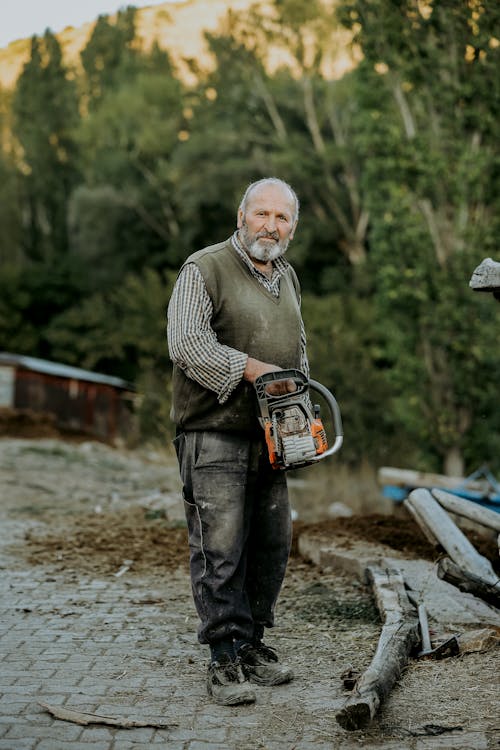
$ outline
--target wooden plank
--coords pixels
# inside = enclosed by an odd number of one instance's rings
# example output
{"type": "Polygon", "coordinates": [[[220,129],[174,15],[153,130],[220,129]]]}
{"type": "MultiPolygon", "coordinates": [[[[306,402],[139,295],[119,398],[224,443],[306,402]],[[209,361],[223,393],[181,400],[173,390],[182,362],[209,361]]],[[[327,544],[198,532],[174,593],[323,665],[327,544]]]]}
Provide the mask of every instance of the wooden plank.
{"type": "Polygon", "coordinates": [[[489,604],[494,606],[500,609],[500,582],[493,583],[485,581],[466,570],[461,568],[447,558],[443,558],[438,562],[437,571],[438,577],[457,587],[461,591],[472,594],[480,598],[489,604]]]}
{"type": "Polygon", "coordinates": [[[433,489],[432,494],[434,497],[444,509],[457,515],[468,519],[500,533],[500,514],[487,508],[482,507],[471,501],[458,497],[437,489],[433,489]]]}
{"type": "Polygon", "coordinates": [[[375,654],[369,667],[356,682],[352,694],[335,717],[342,728],[351,731],[366,727],[372,720],[381,704],[387,697],[408,661],[410,653],[419,642],[419,620],[415,609],[409,601],[401,573],[397,570],[369,567],[366,572],[372,584],[378,609],[384,622],[375,654]]]}
{"type": "Polygon", "coordinates": [[[494,261],[490,258],[486,258],[481,263],[474,271],[470,280],[469,285],[473,290],[491,292],[500,291],[500,263],[494,261]]]}
{"type": "Polygon", "coordinates": [[[452,477],[440,474],[428,473],[390,467],[381,467],[378,471],[378,482],[382,485],[392,485],[400,487],[417,488],[433,488],[438,487],[453,490],[459,488],[468,489],[472,491],[483,492],[487,492],[489,488],[488,482],[472,481],[462,477],[452,477]]]}
{"type": "Polygon", "coordinates": [[[452,520],[448,514],[432,496],[427,489],[416,489],[410,493],[409,497],[404,501],[405,506],[410,510],[416,511],[418,520],[422,526],[436,538],[452,560],[460,567],[470,572],[489,583],[494,583],[498,578],[488,560],[480,555],[468,539],[452,520]]]}

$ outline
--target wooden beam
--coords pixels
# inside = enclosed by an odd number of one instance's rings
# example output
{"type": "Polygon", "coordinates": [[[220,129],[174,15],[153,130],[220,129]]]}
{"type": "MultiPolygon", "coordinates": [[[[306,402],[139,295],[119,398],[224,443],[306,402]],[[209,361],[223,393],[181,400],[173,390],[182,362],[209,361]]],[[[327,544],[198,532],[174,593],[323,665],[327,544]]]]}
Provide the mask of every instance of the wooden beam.
{"type": "Polygon", "coordinates": [[[378,482],[382,485],[392,485],[401,487],[416,488],[433,488],[438,487],[451,490],[459,488],[464,488],[479,492],[487,492],[489,486],[487,482],[483,481],[476,481],[468,480],[463,477],[452,477],[444,475],[431,473],[427,473],[390,467],[381,467],[378,471],[378,482]]]}
{"type": "Polygon", "coordinates": [[[419,642],[419,622],[416,610],[409,600],[406,591],[403,578],[399,570],[381,569],[369,566],[366,572],[371,582],[379,612],[384,623],[382,629],[375,654],[369,667],[356,681],[353,692],[335,718],[342,728],[351,731],[366,727],[372,720],[381,704],[387,697],[408,661],[410,653],[419,642]]]}
{"type": "Polygon", "coordinates": [[[500,533],[500,514],[492,510],[483,507],[473,502],[453,495],[438,489],[433,489],[432,494],[434,497],[444,509],[454,514],[468,519],[500,533]]]}
{"type": "Polygon", "coordinates": [[[478,552],[464,534],[452,520],[448,514],[432,496],[428,490],[422,489],[415,489],[404,502],[405,505],[426,532],[432,534],[454,562],[460,567],[470,572],[489,583],[495,583],[498,579],[489,561],[478,552]]]}

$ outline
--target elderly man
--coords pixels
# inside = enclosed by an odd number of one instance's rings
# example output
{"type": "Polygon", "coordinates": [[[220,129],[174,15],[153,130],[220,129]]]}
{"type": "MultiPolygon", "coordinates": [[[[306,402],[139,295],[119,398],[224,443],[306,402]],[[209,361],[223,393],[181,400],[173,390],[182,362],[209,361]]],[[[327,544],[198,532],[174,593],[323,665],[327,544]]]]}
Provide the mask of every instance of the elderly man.
{"type": "MultiPolygon", "coordinates": [[[[258,414],[253,382],[260,374],[293,367],[308,372],[304,330],[300,310],[300,292],[296,275],[284,256],[298,222],[299,202],[291,187],[277,178],[265,178],[248,186],[238,210],[237,229],[231,238],[192,254],[181,268],[168,308],[168,345],[174,366],[172,417],[178,432],[174,442],[179,462],[188,527],[192,592],[201,623],[198,632],[199,642],[210,646],[211,660],[208,670],[208,691],[217,704],[230,705],[253,702],[256,697],[250,682],[263,685],[284,684],[293,678],[292,670],[280,663],[276,651],[263,643],[264,628],[274,626],[274,610],[286,570],[291,538],[291,522],[285,473],[271,469],[258,414]]],[[[284,388],[295,388],[290,380],[284,388]]]]}

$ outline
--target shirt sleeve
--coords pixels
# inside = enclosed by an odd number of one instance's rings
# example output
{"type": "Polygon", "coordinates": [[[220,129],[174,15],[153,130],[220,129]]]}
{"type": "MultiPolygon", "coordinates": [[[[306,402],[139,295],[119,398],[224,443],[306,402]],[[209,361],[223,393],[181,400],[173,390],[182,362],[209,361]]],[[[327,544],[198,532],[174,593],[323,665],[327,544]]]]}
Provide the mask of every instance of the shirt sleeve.
{"type": "Polygon", "coordinates": [[[213,306],[200,270],[194,263],[188,263],[182,269],[177,279],[168,307],[167,337],[170,356],[173,362],[183,370],[185,374],[205,388],[215,392],[219,403],[223,404],[241,380],[247,361],[247,354],[221,344],[211,326],[213,306]]]}

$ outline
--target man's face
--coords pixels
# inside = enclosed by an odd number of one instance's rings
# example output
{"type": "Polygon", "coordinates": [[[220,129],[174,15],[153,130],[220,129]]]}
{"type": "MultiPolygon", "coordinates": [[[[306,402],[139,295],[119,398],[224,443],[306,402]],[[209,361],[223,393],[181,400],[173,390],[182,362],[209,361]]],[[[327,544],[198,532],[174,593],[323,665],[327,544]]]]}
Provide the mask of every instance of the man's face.
{"type": "Polygon", "coordinates": [[[289,242],[293,237],[296,224],[294,217],[295,206],[293,198],[289,191],[283,186],[273,184],[269,184],[255,188],[248,197],[245,214],[240,210],[238,214],[238,228],[240,232],[240,237],[247,251],[251,257],[261,262],[271,261],[286,252],[289,242]]]}

